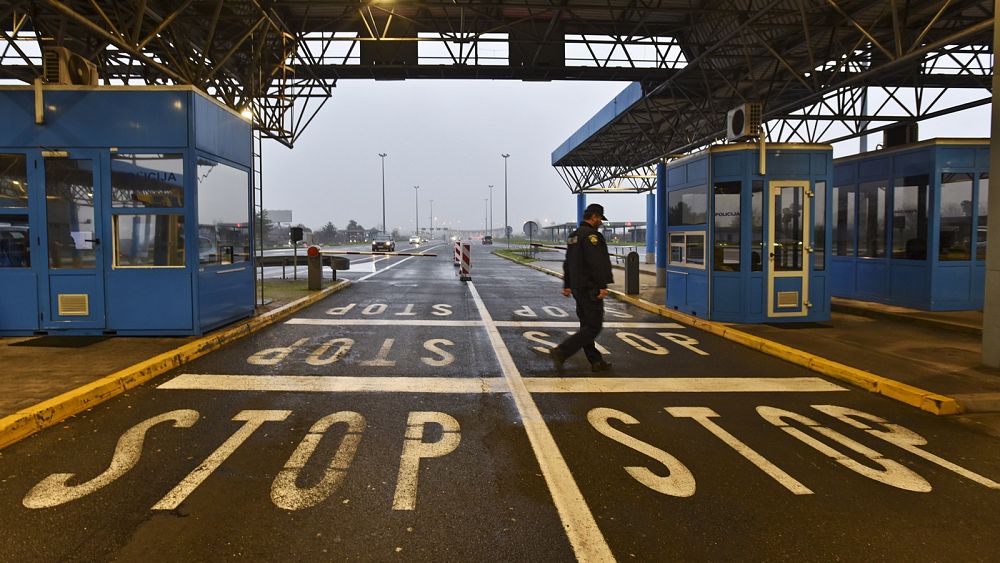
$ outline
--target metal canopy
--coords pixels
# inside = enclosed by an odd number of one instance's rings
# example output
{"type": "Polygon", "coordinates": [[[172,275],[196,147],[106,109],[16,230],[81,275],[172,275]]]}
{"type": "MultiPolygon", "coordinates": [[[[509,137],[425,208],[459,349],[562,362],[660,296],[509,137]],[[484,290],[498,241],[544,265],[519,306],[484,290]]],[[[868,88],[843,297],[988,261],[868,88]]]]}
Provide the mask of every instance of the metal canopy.
{"type": "MultiPolygon", "coordinates": [[[[779,140],[827,141],[829,136],[855,134],[870,122],[916,120],[951,110],[931,88],[990,88],[993,1],[989,0],[355,0],[16,0],[0,5],[0,78],[28,83],[41,75],[40,44],[63,45],[97,64],[103,84],[191,84],[236,110],[252,110],[257,131],[291,146],[331,94],[338,79],[474,78],[536,80],[626,80],[640,83],[641,97],[558,160],[559,167],[611,166],[608,170],[579,176],[594,179],[711,142],[721,134],[725,112],[742,100],[764,101],[769,134],[779,140]],[[864,113],[860,103],[865,86],[878,86],[896,100],[864,113]],[[830,133],[834,122],[848,125],[847,133],[830,133]]],[[[986,95],[965,104],[988,103],[986,95]]]]}
{"type": "MultiPolygon", "coordinates": [[[[552,162],[573,192],[593,192],[622,186],[622,178],[637,175],[649,177],[654,162],[724,140],[726,112],[745,101],[763,102],[766,139],[777,142],[836,143],[903,122],[915,122],[991,102],[993,2],[936,0],[840,1],[773,0],[769,2],[736,2],[704,3],[702,14],[711,16],[692,20],[692,24],[676,36],[689,61],[666,80],[647,80],[630,86],[552,153],[552,162]],[[958,88],[969,89],[965,96],[943,96],[945,91],[958,88]]],[[[654,188],[651,181],[635,186],[635,192],[654,188]]]]}

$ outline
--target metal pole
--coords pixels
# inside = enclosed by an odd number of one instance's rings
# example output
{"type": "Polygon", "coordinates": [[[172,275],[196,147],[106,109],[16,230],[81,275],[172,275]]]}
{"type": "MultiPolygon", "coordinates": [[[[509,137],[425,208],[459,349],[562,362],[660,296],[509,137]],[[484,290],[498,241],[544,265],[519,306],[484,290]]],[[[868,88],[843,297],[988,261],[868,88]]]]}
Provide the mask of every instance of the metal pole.
{"type": "Polygon", "coordinates": [[[492,195],[493,185],[489,185],[489,194],[490,192],[489,201],[489,219],[488,226],[489,234],[492,235],[493,233],[493,228],[492,205],[492,195]]]}
{"type": "Polygon", "coordinates": [[[433,213],[433,199],[431,199],[430,202],[430,229],[431,235],[430,235],[433,239],[434,235],[433,230],[434,230],[433,223],[433,218],[434,220],[433,213]]]}
{"type": "MultiPolygon", "coordinates": [[[[987,247],[984,298],[981,353],[983,365],[994,368],[1000,368],[1000,348],[997,344],[1000,340],[1000,231],[996,218],[1000,217],[1000,194],[995,188],[993,196],[988,202],[987,216],[994,216],[995,226],[987,230],[987,247]]],[[[989,159],[990,175],[998,175],[995,171],[1000,171],[1000,100],[997,99],[1000,86],[1000,74],[994,71],[992,79],[993,102],[991,113],[991,134],[989,159]]],[[[1000,46],[1000,26],[994,26],[993,34],[994,61],[1000,46]]],[[[1000,8],[1000,0],[995,0],[995,9],[1000,8]]]]}
{"type": "Polygon", "coordinates": [[[415,194],[415,235],[419,237],[419,209],[418,194],[419,186],[414,186],[415,194]]]}
{"type": "Polygon", "coordinates": [[[488,231],[489,227],[489,199],[484,197],[484,237],[488,231]]]}
{"type": "Polygon", "coordinates": [[[380,158],[381,156],[382,170],[382,232],[387,232],[385,213],[385,178],[384,163],[384,159],[387,155],[387,153],[379,153],[380,158]]]}
{"type": "Polygon", "coordinates": [[[509,231],[508,229],[509,223],[507,212],[508,210],[507,203],[507,160],[511,155],[505,153],[501,155],[504,160],[504,229],[506,241],[506,246],[510,248],[509,231]]]}

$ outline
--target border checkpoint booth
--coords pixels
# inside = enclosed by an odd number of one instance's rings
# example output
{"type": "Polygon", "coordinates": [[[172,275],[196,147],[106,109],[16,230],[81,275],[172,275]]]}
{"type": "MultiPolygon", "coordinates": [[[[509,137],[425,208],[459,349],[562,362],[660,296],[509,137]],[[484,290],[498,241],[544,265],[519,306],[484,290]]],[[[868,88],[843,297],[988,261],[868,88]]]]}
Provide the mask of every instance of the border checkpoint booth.
{"type": "Polygon", "coordinates": [[[766,161],[761,163],[759,143],[717,145],[658,167],[657,182],[666,188],[666,226],[658,228],[666,243],[666,305],[676,310],[717,321],[748,323],[775,322],[812,322],[830,319],[830,286],[826,259],[830,250],[829,190],[833,172],[831,145],[796,144],[765,144],[766,161]]]}
{"type": "Polygon", "coordinates": [[[983,309],[984,303],[985,267],[989,178],[989,139],[931,139],[926,141],[835,159],[832,205],[833,243],[831,262],[831,281],[834,296],[935,311],[983,309]]]}
{"type": "Polygon", "coordinates": [[[37,92],[31,87],[0,87],[0,218],[0,335],[62,334],[194,335],[253,314],[254,284],[251,208],[251,123],[193,88],[181,86],[127,87],[46,86],[37,92]]]}

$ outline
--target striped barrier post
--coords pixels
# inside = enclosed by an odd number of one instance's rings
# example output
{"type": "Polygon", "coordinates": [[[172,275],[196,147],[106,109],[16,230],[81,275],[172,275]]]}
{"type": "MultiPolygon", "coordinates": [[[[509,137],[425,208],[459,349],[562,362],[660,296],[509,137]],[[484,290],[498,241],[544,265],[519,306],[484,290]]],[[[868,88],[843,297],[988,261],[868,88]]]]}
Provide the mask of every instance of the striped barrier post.
{"type": "Polygon", "coordinates": [[[461,262],[461,241],[456,241],[454,246],[453,259],[453,266],[458,267],[461,262]]]}
{"type": "Polygon", "coordinates": [[[471,281],[471,244],[463,243],[461,246],[461,255],[460,278],[461,281],[471,281]]]}

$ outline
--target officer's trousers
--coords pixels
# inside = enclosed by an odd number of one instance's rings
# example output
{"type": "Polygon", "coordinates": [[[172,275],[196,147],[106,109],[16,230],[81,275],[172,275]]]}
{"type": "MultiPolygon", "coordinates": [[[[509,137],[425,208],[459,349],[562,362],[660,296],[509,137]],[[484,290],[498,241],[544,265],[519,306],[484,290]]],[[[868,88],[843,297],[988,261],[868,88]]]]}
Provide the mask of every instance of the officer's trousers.
{"type": "Polygon", "coordinates": [[[592,364],[603,359],[601,354],[597,349],[594,342],[602,329],[604,316],[604,301],[596,298],[597,290],[573,289],[572,294],[576,302],[576,313],[580,322],[580,329],[560,344],[557,348],[559,353],[562,357],[567,358],[582,348],[588,360],[592,364]]]}

